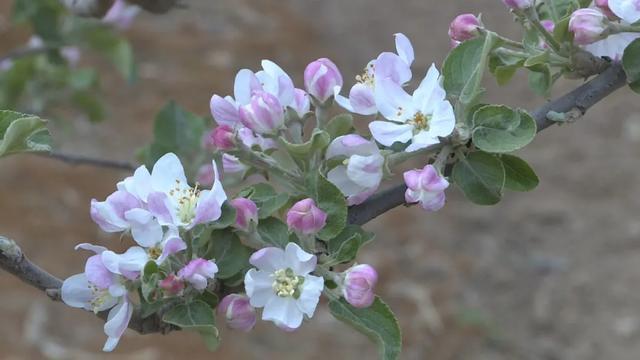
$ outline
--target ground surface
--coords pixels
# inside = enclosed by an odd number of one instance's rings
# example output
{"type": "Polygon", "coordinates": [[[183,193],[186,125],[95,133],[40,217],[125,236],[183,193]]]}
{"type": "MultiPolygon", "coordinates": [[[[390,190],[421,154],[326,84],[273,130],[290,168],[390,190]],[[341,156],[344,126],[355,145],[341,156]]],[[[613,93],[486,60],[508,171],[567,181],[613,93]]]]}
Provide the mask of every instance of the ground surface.
{"type": "MultiPolygon", "coordinates": [[[[360,261],[374,264],[382,274],[378,291],[397,313],[406,339],[402,359],[640,359],[640,169],[637,165],[640,152],[640,101],[625,89],[599,105],[577,124],[548,130],[521,154],[533,164],[542,179],[538,189],[529,194],[509,194],[503,202],[489,209],[470,205],[457,190],[450,192],[448,205],[440,213],[426,215],[415,209],[398,209],[367,226],[379,236],[364,250],[360,261]]],[[[477,2],[421,0],[297,0],[188,0],[189,8],[163,17],[142,16],[130,33],[140,64],[140,82],[129,88],[115,75],[104,77],[105,99],[111,106],[107,121],[94,127],[79,119],[53,128],[61,150],[130,161],[136,148],[149,140],[153,115],[168,99],[175,99],[191,110],[206,114],[211,93],[229,94],[235,72],[242,67],[257,68],[260,58],[274,59],[299,79],[306,62],[325,55],[337,61],[348,81],[376,52],[393,49],[391,34],[404,31],[415,43],[418,74],[434,62],[440,64],[448,46],[445,26],[460,11],[483,12],[488,26],[508,34],[518,31],[498,0],[477,2]]],[[[99,242],[112,245],[117,241],[100,232],[87,215],[90,198],[104,198],[125,173],[84,167],[70,167],[31,155],[4,159],[0,173],[0,233],[18,240],[27,254],[54,274],[64,277],[80,271],[85,255],[71,251],[78,242],[99,242]]],[[[294,334],[284,334],[263,323],[249,335],[225,332],[223,346],[215,356],[207,353],[196,336],[182,333],[166,337],[126,335],[114,356],[128,360],[184,357],[228,359],[375,359],[375,349],[362,337],[332,319],[322,304],[314,320],[294,334]]],[[[41,358],[101,358],[102,324],[90,315],[48,301],[42,295],[5,274],[0,274],[0,359],[41,358]]],[[[530,94],[521,76],[509,89],[491,88],[491,100],[531,108],[545,101],[530,94]]],[[[8,0],[2,0],[2,16],[6,17],[8,0]]],[[[1,46],[5,48],[16,38],[8,36],[1,46]]]]}

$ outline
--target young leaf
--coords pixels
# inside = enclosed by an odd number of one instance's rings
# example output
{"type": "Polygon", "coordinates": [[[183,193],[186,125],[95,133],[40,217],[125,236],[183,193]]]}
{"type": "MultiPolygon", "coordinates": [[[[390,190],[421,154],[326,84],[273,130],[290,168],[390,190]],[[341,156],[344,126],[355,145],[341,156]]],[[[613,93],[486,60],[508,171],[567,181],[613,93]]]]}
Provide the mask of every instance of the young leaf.
{"type": "Polygon", "coordinates": [[[373,239],[373,234],[364,231],[360,226],[352,225],[348,225],[342,232],[328,242],[328,252],[330,257],[332,257],[336,264],[352,262],[355,259],[358,251],[363,245],[373,239]]]}
{"type": "Polygon", "coordinates": [[[355,308],[349,304],[343,299],[329,301],[329,309],[333,316],[351,326],[368,337],[378,345],[380,357],[385,360],[391,360],[398,359],[402,348],[402,340],[400,328],[394,314],[390,309],[380,298],[376,297],[375,301],[370,307],[361,309],[355,308]]]}
{"type": "Polygon", "coordinates": [[[326,125],[325,129],[329,134],[332,140],[333,139],[350,133],[353,128],[353,117],[350,113],[345,113],[336,116],[331,119],[326,125]]]}
{"type": "Polygon", "coordinates": [[[315,200],[318,207],[327,213],[327,222],[324,228],[316,236],[322,240],[328,240],[336,236],[343,230],[346,225],[347,219],[347,204],[343,194],[335,185],[330,182],[320,173],[311,173],[307,179],[309,192],[309,196],[315,200]]]}
{"type": "Polygon", "coordinates": [[[270,184],[263,183],[259,183],[244,189],[240,192],[239,196],[246,197],[254,202],[258,208],[258,213],[259,219],[264,219],[269,217],[281,209],[285,205],[289,202],[289,196],[285,193],[277,193],[270,184]]]}
{"type": "Polygon", "coordinates": [[[622,61],[629,85],[632,90],[637,93],[640,93],[640,39],[636,39],[625,49],[622,61]]]}
{"type": "Polygon", "coordinates": [[[455,164],[452,173],[452,177],[454,181],[461,189],[469,200],[479,205],[494,205],[500,201],[505,182],[505,170],[500,160],[493,155],[483,152],[475,152],[470,154],[464,159],[455,164]]]}
{"type": "Polygon", "coordinates": [[[282,138],[281,141],[284,146],[291,155],[292,156],[301,159],[307,159],[313,154],[317,151],[321,151],[325,149],[329,144],[331,140],[330,135],[326,131],[315,129],[312,135],[310,140],[306,142],[301,144],[297,144],[291,143],[282,138]]]}
{"type": "Polygon", "coordinates": [[[280,248],[284,248],[289,241],[289,234],[287,225],[283,223],[280,219],[274,217],[270,217],[259,221],[257,228],[258,233],[264,243],[270,246],[275,246],[280,248]]]}
{"type": "Polygon", "coordinates": [[[527,113],[520,110],[514,110],[505,106],[493,105],[489,105],[476,110],[473,117],[473,129],[472,136],[473,142],[477,147],[486,152],[499,153],[511,152],[519,149],[525,146],[531,142],[535,136],[536,132],[536,121],[527,113]]]}
{"type": "Polygon", "coordinates": [[[196,300],[187,304],[181,304],[171,309],[163,316],[162,320],[167,323],[174,325],[186,330],[197,331],[203,338],[209,350],[212,351],[216,350],[220,341],[218,329],[215,326],[215,315],[213,309],[205,302],[200,300],[196,300]]]}
{"type": "Polygon", "coordinates": [[[503,154],[500,158],[505,170],[505,188],[510,190],[524,192],[532,190],[538,185],[539,180],[533,169],[527,164],[527,162],[516,156],[503,154]]]}
{"type": "Polygon", "coordinates": [[[46,125],[46,121],[34,116],[28,115],[6,110],[0,110],[0,157],[19,152],[38,152],[51,150],[50,143],[51,139],[46,125]]]}
{"type": "Polygon", "coordinates": [[[215,259],[219,269],[215,277],[222,279],[228,279],[240,272],[247,267],[249,258],[251,254],[251,250],[243,245],[235,234],[227,230],[218,230],[211,234],[210,248],[206,255],[207,258],[215,259]]]}

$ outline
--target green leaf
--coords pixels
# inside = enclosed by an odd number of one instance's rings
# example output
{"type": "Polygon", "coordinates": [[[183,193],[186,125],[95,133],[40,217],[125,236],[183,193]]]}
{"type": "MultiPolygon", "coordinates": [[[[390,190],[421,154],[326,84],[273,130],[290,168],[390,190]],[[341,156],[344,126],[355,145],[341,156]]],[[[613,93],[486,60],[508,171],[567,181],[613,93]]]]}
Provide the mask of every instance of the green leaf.
{"type": "Polygon", "coordinates": [[[210,351],[216,351],[220,341],[218,329],[215,326],[215,315],[213,309],[205,302],[200,300],[196,300],[190,303],[178,305],[165,313],[162,320],[167,323],[174,325],[186,330],[197,331],[203,338],[207,346],[210,351]]]}
{"type": "Polygon", "coordinates": [[[350,113],[345,113],[336,116],[331,119],[326,125],[325,129],[329,134],[332,140],[340,136],[346,135],[352,132],[353,128],[353,117],[350,113]]]}
{"type": "Polygon", "coordinates": [[[259,219],[264,219],[269,217],[278,211],[289,202],[289,195],[285,193],[277,193],[272,186],[266,183],[258,183],[242,190],[239,194],[240,197],[245,197],[253,201],[258,208],[258,213],[259,219]]]}
{"type": "Polygon", "coordinates": [[[546,50],[546,51],[530,57],[524,62],[523,66],[528,67],[526,68],[532,67],[536,65],[546,64],[548,62],[549,58],[549,54],[550,54],[548,50],[546,50]]]}
{"type": "Polygon", "coordinates": [[[214,222],[208,224],[208,227],[215,229],[222,229],[226,228],[235,224],[237,213],[236,209],[226,200],[223,204],[221,209],[222,213],[219,219],[214,222]]]}
{"type": "Polygon", "coordinates": [[[264,243],[270,246],[275,246],[280,248],[284,248],[289,241],[289,234],[287,225],[283,223],[280,219],[274,217],[270,217],[259,221],[257,228],[257,232],[264,243]]]}
{"type": "Polygon", "coordinates": [[[333,259],[336,264],[347,263],[354,260],[360,248],[365,244],[373,239],[374,235],[375,234],[366,232],[359,226],[355,225],[347,225],[342,232],[328,242],[328,254],[333,259]]]}
{"type": "Polygon", "coordinates": [[[455,108],[457,119],[463,119],[468,109],[477,103],[483,91],[481,87],[481,83],[488,60],[491,52],[500,42],[493,32],[487,32],[486,37],[466,41],[461,44],[450,52],[445,61],[443,67],[443,74],[444,78],[443,85],[449,96],[457,99],[455,108]]]}
{"type": "Polygon", "coordinates": [[[510,190],[524,192],[532,190],[539,184],[539,180],[535,172],[527,163],[527,162],[517,156],[504,154],[500,158],[505,170],[505,188],[510,190]]]}
{"type": "Polygon", "coordinates": [[[93,91],[77,91],[72,94],[71,101],[77,108],[84,112],[91,122],[98,122],[104,119],[104,115],[105,111],[99,98],[95,96],[93,91]]]}
{"type": "MultiPolygon", "coordinates": [[[[154,127],[154,142],[144,150],[145,164],[150,167],[162,156],[167,153],[173,152],[182,160],[183,164],[191,164],[198,165],[193,160],[197,158],[201,153],[201,141],[205,128],[205,123],[204,119],[187,111],[171,100],[156,116],[154,127]]],[[[189,175],[193,174],[198,170],[194,167],[186,170],[189,175]]]]}
{"type": "Polygon", "coordinates": [[[336,236],[346,227],[348,207],[345,198],[341,191],[333,184],[326,179],[323,175],[319,173],[310,173],[307,179],[309,196],[315,200],[318,207],[327,213],[327,222],[325,226],[316,236],[322,240],[328,240],[336,236]]]}
{"type": "Polygon", "coordinates": [[[368,337],[378,345],[380,357],[385,360],[391,360],[398,359],[402,348],[402,340],[401,331],[396,318],[391,310],[380,298],[376,297],[375,301],[370,307],[361,309],[355,308],[349,304],[343,299],[329,301],[329,307],[330,311],[334,317],[344,322],[368,337]]]}
{"type": "Polygon", "coordinates": [[[536,132],[536,122],[529,114],[521,110],[514,110],[506,106],[496,105],[489,105],[476,110],[473,117],[473,128],[472,135],[473,143],[480,149],[487,152],[500,153],[511,152],[519,149],[525,146],[531,142],[535,136],[536,132]]]}
{"type": "Polygon", "coordinates": [[[317,129],[315,129],[309,141],[301,144],[295,144],[289,142],[283,138],[280,139],[282,143],[289,153],[292,156],[299,159],[309,159],[309,157],[317,151],[321,151],[325,149],[329,144],[331,140],[329,133],[325,131],[317,129]]]}
{"type": "Polygon", "coordinates": [[[553,80],[550,66],[547,64],[540,64],[529,67],[530,72],[529,73],[528,80],[529,86],[536,95],[548,97],[549,96],[549,92],[553,84],[553,80]]]}
{"type": "Polygon", "coordinates": [[[159,268],[155,261],[148,261],[143,270],[143,275],[141,279],[141,288],[142,298],[147,302],[152,303],[156,301],[158,297],[158,282],[160,281],[160,277],[159,268]]]}
{"type": "Polygon", "coordinates": [[[50,143],[51,139],[46,125],[46,121],[34,116],[28,115],[6,110],[0,110],[0,157],[19,152],[39,152],[51,150],[50,143]]]}
{"type": "Polygon", "coordinates": [[[627,80],[631,89],[636,93],[640,93],[640,39],[636,39],[625,49],[623,57],[622,62],[625,72],[627,76],[627,80]]]}
{"type": "Polygon", "coordinates": [[[505,170],[500,160],[493,155],[483,152],[475,152],[470,154],[464,159],[455,164],[452,173],[452,179],[461,189],[469,200],[479,205],[493,205],[500,201],[505,183],[505,170]]]}
{"type": "Polygon", "coordinates": [[[230,278],[242,271],[248,266],[249,257],[251,256],[252,251],[241,243],[239,238],[235,234],[228,230],[218,230],[211,234],[210,248],[206,257],[210,259],[214,259],[220,271],[216,275],[217,278],[224,279],[230,278]]]}

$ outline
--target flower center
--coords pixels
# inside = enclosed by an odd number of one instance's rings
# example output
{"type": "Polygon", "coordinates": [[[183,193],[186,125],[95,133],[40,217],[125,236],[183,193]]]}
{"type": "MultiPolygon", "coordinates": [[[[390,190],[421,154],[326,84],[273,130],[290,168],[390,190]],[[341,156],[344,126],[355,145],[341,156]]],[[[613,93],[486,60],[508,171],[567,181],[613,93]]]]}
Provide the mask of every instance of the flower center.
{"type": "Polygon", "coordinates": [[[277,296],[282,297],[292,297],[295,299],[299,299],[301,291],[301,287],[304,281],[304,277],[295,275],[291,268],[286,269],[280,269],[274,272],[274,279],[272,287],[277,296]]]}
{"type": "Polygon", "coordinates": [[[153,260],[157,260],[162,254],[162,250],[160,247],[156,246],[153,247],[148,249],[148,256],[153,260]]]}
{"type": "Polygon", "coordinates": [[[92,298],[89,303],[92,308],[94,313],[98,313],[100,310],[99,310],[102,306],[111,296],[108,291],[108,289],[102,289],[92,284],[88,284],[92,294],[92,298]]]}
{"type": "Polygon", "coordinates": [[[375,77],[374,75],[375,65],[372,63],[365,67],[362,74],[356,76],[355,78],[357,82],[367,86],[371,88],[374,88],[375,84],[375,77]]]}
{"type": "Polygon", "coordinates": [[[409,120],[408,123],[414,126],[414,132],[419,132],[425,130],[429,130],[429,125],[430,117],[426,115],[425,116],[422,112],[418,112],[414,115],[413,119],[409,120]]]}
{"type": "Polygon", "coordinates": [[[179,220],[183,223],[190,223],[195,216],[195,211],[200,193],[198,188],[199,184],[197,182],[194,188],[188,187],[182,188],[180,180],[176,180],[176,187],[169,191],[169,195],[176,199],[178,203],[177,211],[179,220]]]}

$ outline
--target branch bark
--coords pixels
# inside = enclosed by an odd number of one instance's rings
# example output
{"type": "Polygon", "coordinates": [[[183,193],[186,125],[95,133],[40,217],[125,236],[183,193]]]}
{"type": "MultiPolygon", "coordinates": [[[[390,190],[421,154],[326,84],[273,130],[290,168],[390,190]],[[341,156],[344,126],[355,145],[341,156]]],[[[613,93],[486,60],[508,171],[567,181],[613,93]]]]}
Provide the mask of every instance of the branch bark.
{"type": "MultiPolygon", "coordinates": [[[[106,14],[113,4],[115,0],[60,0],[70,12],[77,16],[86,17],[102,18],[106,14]]],[[[139,6],[143,9],[151,13],[158,14],[163,14],[168,12],[174,8],[179,7],[179,0],[127,0],[128,3],[139,6]]]]}
{"type": "MultiPolygon", "coordinates": [[[[613,64],[599,75],[574,90],[555,100],[547,103],[531,112],[536,122],[538,133],[559,122],[550,119],[549,113],[552,112],[564,114],[565,120],[572,121],[584,115],[586,111],[601,100],[626,84],[626,76],[620,64],[613,64]]],[[[372,220],[378,216],[398,206],[405,204],[404,194],[406,190],[406,185],[401,183],[374,195],[360,205],[352,206],[349,210],[348,220],[350,224],[362,225],[372,220]]]]}
{"type": "Polygon", "coordinates": [[[88,165],[98,167],[117,169],[129,171],[133,171],[137,168],[135,165],[125,161],[110,160],[93,158],[79,155],[75,155],[60,153],[53,151],[49,153],[41,153],[40,155],[58,160],[73,165],[88,165]]]}

